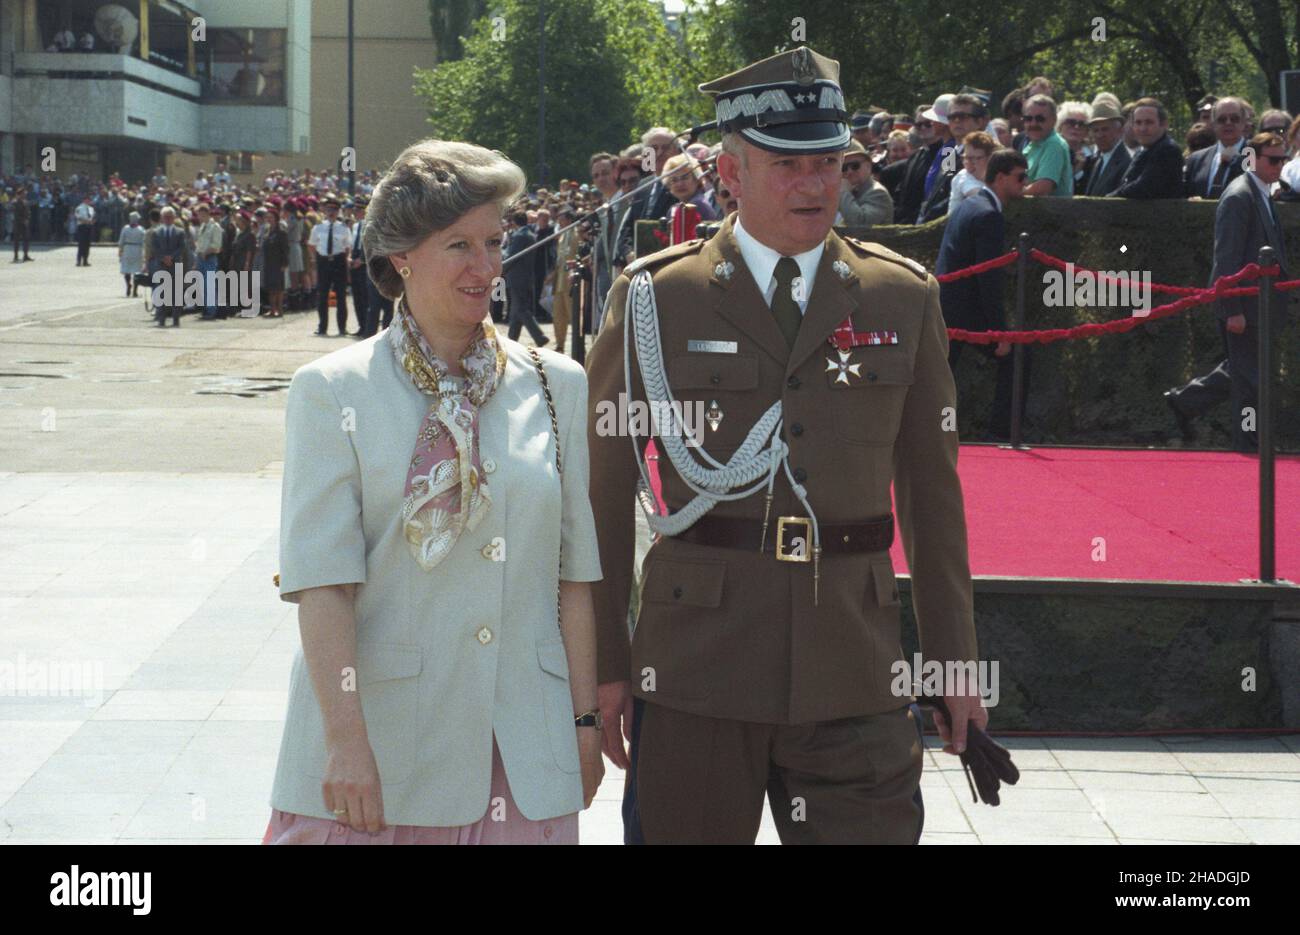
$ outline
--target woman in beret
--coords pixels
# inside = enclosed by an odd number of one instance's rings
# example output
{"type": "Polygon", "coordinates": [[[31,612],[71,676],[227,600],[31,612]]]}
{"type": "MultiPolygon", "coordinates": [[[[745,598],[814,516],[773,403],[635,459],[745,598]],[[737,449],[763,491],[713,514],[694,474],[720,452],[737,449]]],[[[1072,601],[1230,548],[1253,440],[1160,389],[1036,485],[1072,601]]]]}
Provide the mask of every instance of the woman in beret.
{"type": "Polygon", "coordinates": [[[602,577],[587,487],[586,382],[583,368],[558,352],[528,350],[498,332],[488,318],[492,287],[502,268],[501,214],[525,187],[523,171],[499,153],[466,143],[426,140],[404,150],[374,191],[362,239],[371,279],[397,305],[391,327],[298,369],[288,391],[278,580],[281,599],[298,604],[302,649],[294,658],[288,711],[272,794],[267,843],[577,843],[577,813],[591,802],[603,772],[596,698],[594,624],[589,583],[602,577]]]}

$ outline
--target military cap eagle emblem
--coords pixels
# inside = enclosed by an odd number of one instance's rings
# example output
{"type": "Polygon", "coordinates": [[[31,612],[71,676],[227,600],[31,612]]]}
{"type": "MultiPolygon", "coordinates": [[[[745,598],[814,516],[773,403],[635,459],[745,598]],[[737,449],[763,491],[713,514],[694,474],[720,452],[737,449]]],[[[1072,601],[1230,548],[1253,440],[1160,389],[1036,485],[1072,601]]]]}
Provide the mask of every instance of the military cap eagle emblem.
{"type": "Polygon", "coordinates": [[[807,47],[801,47],[793,51],[791,58],[791,64],[794,78],[800,85],[805,86],[811,85],[816,78],[811,55],[807,47]]]}

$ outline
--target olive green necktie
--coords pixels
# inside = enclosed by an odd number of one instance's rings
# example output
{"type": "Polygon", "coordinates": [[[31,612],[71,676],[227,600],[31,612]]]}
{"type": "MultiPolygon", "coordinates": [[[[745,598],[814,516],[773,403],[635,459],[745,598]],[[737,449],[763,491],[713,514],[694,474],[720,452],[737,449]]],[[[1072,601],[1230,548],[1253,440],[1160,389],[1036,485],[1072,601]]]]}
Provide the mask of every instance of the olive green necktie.
{"type": "Polygon", "coordinates": [[[775,267],[775,275],[777,286],[772,298],[771,309],[780,328],[789,346],[793,348],[802,320],[802,316],[799,305],[793,294],[793,282],[800,274],[799,266],[792,257],[782,256],[775,267]]]}

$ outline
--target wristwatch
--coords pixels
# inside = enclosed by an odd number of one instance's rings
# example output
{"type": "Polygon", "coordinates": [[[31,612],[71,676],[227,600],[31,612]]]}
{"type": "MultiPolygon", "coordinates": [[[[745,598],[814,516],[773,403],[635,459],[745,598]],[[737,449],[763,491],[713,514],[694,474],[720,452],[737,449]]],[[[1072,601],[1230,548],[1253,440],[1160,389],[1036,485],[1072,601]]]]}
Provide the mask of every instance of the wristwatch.
{"type": "Polygon", "coordinates": [[[579,715],[575,716],[575,726],[580,727],[593,727],[598,731],[602,730],[603,726],[603,718],[600,710],[592,710],[579,715]]]}

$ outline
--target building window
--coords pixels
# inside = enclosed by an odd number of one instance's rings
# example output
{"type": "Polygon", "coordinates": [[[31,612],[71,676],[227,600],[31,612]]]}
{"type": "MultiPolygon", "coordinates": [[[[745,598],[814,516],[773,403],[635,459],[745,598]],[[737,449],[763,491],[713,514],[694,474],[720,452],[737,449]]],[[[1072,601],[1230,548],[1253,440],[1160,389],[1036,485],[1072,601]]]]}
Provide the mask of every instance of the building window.
{"type": "Polygon", "coordinates": [[[158,0],[150,0],[148,8],[149,17],[147,46],[149,62],[177,73],[189,74],[190,44],[193,15],[180,5],[158,0]]]}
{"type": "Polygon", "coordinates": [[[196,49],[198,76],[201,82],[203,99],[210,102],[284,106],[285,101],[285,67],[286,29],[253,29],[209,28],[208,41],[196,49]]]}

